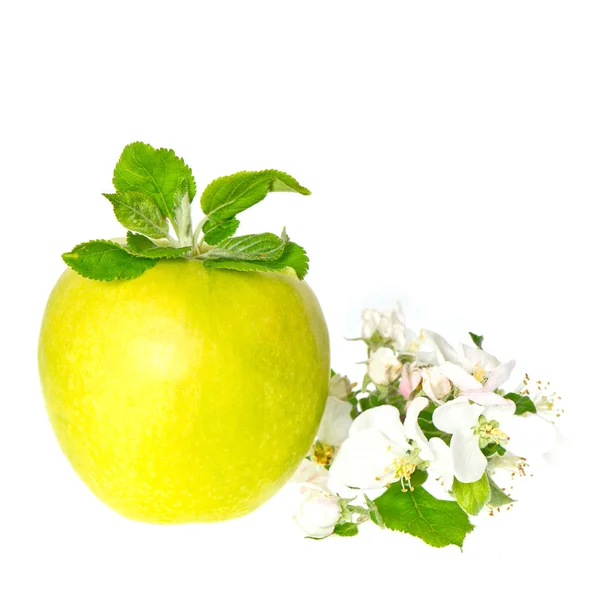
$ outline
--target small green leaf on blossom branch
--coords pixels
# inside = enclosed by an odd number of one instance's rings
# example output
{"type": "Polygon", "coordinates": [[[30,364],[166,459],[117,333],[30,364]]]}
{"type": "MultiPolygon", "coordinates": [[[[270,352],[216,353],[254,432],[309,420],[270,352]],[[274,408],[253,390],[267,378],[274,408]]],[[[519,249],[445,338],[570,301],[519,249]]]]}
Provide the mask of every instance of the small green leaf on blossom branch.
{"type": "Polygon", "coordinates": [[[112,203],[115,215],[118,221],[126,228],[143,234],[155,239],[161,239],[167,237],[169,230],[167,220],[161,213],[150,196],[140,192],[130,191],[129,192],[107,193],[103,195],[112,203]]]}
{"type": "Polygon", "coordinates": [[[200,199],[202,210],[209,220],[216,222],[222,222],[233,217],[264,199],[269,192],[295,192],[305,195],[309,195],[310,191],[299,184],[294,178],[287,174],[276,170],[266,170],[257,172],[241,172],[228,176],[218,178],[208,185],[200,199]]]}
{"type": "Polygon", "coordinates": [[[479,480],[471,483],[462,483],[455,478],[452,489],[456,500],[465,511],[472,515],[477,515],[490,500],[491,494],[489,481],[486,472],[479,480]]]}
{"type": "Polygon", "coordinates": [[[450,545],[455,545],[462,548],[466,535],[474,529],[467,515],[455,501],[440,500],[431,495],[422,487],[404,491],[400,483],[391,485],[386,492],[375,500],[378,509],[385,526],[390,529],[404,532],[419,538],[434,547],[442,547],[450,545]]]}
{"type": "Polygon", "coordinates": [[[177,157],[173,151],[164,148],[156,149],[149,145],[141,142],[135,142],[125,147],[114,170],[113,183],[117,192],[141,192],[151,197],[164,217],[174,219],[175,194],[184,178],[188,180],[188,192],[190,200],[194,198],[196,191],[195,182],[191,170],[181,158],[177,157]]]}
{"type": "Polygon", "coordinates": [[[384,523],[377,506],[374,501],[369,498],[365,495],[363,495],[367,506],[369,518],[370,518],[372,522],[379,526],[379,527],[384,528],[384,523]]]}
{"type": "Polygon", "coordinates": [[[62,255],[64,262],[81,276],[91,279],[105,281],[110,281],[126,279],[132,279],[138,277],[148,269],[156,265],[157,260],[133,255],[117,243],[105,240],[95,240],[75,246],[72,251],[62,255]]]}
{"type": "Polygon", "coordinates": [[[258,261],[269,262],[278,260],[283,254],[288,239],[284,231],[281,238],[271,233],[255,234],[229,238],[221,242],[215,247],[211,249],[202,256],[206,259],[226,259],[246,261],[258,261]]]}
{"type": "Polygon", "coordinates": [[[515,500],[508,496],[488,475],[488,479],[490,487],[491,492],[490,499],[487,504],[489,508],[498,508],[505,505],[510,504],[515,502],[515,500]]]}
{"type": "Polygon", "coordinates": [[[129,231],[127,233],[127,248],[135,255],[154,259],[163,258],[175,258],[183,256],[191,251],[191,246],[179,248],[175,248],[166,246],[158,246],[148,238],[140,234],[136,234],[129,231]]]}
{"type": "Polygon", "coordinates": [[[483,336],[475,334],[476,333],[469,332],[469,334],[473,342],[477,348],[482,349],[482,346],[484,338],[483,336]]]}
{"type": "Polygon", "coordinates": [[[209,268],[226,269],[241,271],[288,272],[294,272],[300,281],[304,278],[308,270],[308,258],[303,248],[292,242],[288,242],[281,257],[273,261],[260,261],[216,260],[205,260],[204,265],[209,268]]]}
{"type": "Polygon", "coordinates": [[[333,534],[345,537],[349,537],[357,535],[359,531],[357,524],[349,522],[337,524],[334,529],[333,534]]]}
{"type": "Polygon", "coordinates": [[[237,230],[240,224],[240,220],[234,218],[219,222],[209,220],[203,225],[204,241],[208,244],[217,244],[234,234],[237,230]]]}
{"type": "Polygon", "coordinates": [[[504,398],[511,400],[515,403],[516,407],[515,415],[519,416],[528,412],[533,413],[537,412],[536,406],[529,396],[513,393],[509,393],[504,396],[504,398]]]}
{"type": "Polygon", "coordinates": [[[423,411],[421,411],[418,417],[418,423],[421,429],[428,440],[435,437],[438,437],[447,443],[451,440],[451,435],[436,428],[433,422],[433,413],[436,407],[434,404],[430,403],[423,411]]]}

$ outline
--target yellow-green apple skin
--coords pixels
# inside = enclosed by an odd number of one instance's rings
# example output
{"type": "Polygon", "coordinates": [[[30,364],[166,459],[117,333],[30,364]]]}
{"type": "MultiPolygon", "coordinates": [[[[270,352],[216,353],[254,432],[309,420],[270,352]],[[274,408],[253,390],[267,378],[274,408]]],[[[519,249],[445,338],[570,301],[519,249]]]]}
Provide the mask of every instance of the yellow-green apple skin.
{"type": "Polygon", "coordinates": [[[209,269],[195,259],[162,260],[137,279],[109,282],[87,280],[68,268],[53,289],[44,314],[39,343],[39,369],[47,410],[58,441],[77,473],[103,502],[130,519],[156,523],[177,523],[228,519],[247,514],[267,500],[288,480],[313,442],[327,396],[330,360],[328,331],[318,301],[308,285],[295,277],[279,273],[251,273],[209,269]]]}

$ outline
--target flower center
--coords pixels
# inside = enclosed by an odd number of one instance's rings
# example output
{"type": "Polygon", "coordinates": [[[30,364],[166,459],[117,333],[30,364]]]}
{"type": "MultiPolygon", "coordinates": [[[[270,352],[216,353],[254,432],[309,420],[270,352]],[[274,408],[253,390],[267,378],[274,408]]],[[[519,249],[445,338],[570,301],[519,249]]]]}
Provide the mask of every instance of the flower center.
{"type": "Polygon", "coordinates": [[[502,445],[508,441],[508,436],[500,429],[499,422],[495,420],[488,421],[483,415],[480,415],[478,423],[474,428],[475,434],[479,436],[479,444],[480,448],[484,448],[490,444],[498,444],[502,445]]]}
{"type": "Polygon", "coordinates": [[[394,470],[394,477],[397,479],[404,479],[409,481],[411,476],[414,472],[416,468],[416,464],[410,460],[406,458],[395,458],[392,463],[394,470]]]}
{"type": "Polygon", "coordinates": [[[312,460],[320,465],[326,466],[330,464],[333,458],[335,450],[331,445],[324,444],[317,440],[314,445],[313,449],[312,460]]]}
{"type": "Polygon", "coordinates": [[[486,377],[486,372],[484,368],[477,364],[473,372],[473,376],[481,383],[483,383],[486,377]]]}

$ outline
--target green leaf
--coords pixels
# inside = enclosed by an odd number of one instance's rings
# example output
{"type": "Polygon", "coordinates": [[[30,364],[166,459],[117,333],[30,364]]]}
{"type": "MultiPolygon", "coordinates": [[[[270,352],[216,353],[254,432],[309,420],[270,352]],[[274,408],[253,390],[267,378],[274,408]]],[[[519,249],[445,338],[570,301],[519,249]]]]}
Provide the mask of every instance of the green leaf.
{"type": "Polygon", "coordinates": [[[271,233],[267,233],[241,236],[226,239],[217,246],[208,251],[204,256],[208,259],[225,259],[249,261],[257,261],[270,262],[278,260],[282,255],[288,240],[284,230],[281,238],[271,233]]]}
{"type": "Polygon", "coordinates": [[[241,271],[259,271],[268,272],[289,271],[291,268],[296,274],[298,279],[302,280],[308,271],[308,258],[303,248],[292,242],[288,242],[285,247],[283,253],[280,258],[274,261],[261,261],[215,260],[205,260],[204,265],[209,268],[226,269],[241,271]]]}
{"type": "Polygon", "coordinates": [[[165,246],[158,246],[145,236],[127,231],[127,247],[135,255],[144,257],[157,259],[162,258],[176,258],[182,256],[191,251],[191,246],[186,247],[176,248],[165,246]]]}
{"type": "Polygon", "coordinates": [[[128,229],[141,233],[155,239],[165,238],[168,233],[168,223],[159,210],[151,197],[143,193],[131,191],[129,192],[107,193],[103,195],[112,203],[115,215],[118,221],[128,229]]]}
{"type": "Polygon", "coordinates": [[[512,393],[508,393],[503,397],[511,400],[515,403],[516,407],[515,415],[521,415],[528,412],[533,413],[537,412],[536,406],[529,396],[512,393]]]}
{"type": "Polygon", "coordinates": [[[475,334],[476,333],[469,332],[469,334],[473,342],[477,348],[482,349],[482,346],[484,338],[483,336],[475,334]]]}
{"type": "Polygon", "coordinates": [[[220,222],[209,220],[203,225],[204,241],[208,244],[217,244],[234,234],[237,230],[240,224],[239,220],[235,218],[233,218],[220,222]]]}
{"type": "Polygon", "coordinates": [[[114,170],[113,183],[117,192],[141,192],[151,197],[163,216],[170,219],[174,218],[175,194],[184,178],[188,181],[189,198],[193,198],[196,192],[195,183],[191,170],[181,158],[177,157],[173,151],[164,148],[156,149],[149,145],[141,142],[135,142],[125,147],[114,170]]]}
{"type": "Polygon", "coordinates": [[[472,483],[462,483],[455,478],[452,489],[456,500],[465,511],[472,515],[477,515],[485,505],[489,502],[491,494],[490,486],[486,472],[479,480],[472,483]]]}
{"type": "Polygon", "coordinates": [[[456,502],[452,501],[439,500],[430,494],[422,487],[418,487],[413,491],[404,491],[399,483],[390,486],[386,492],[375,501],[384,524],[390,529],[404,532],[417,537],[434,547],[443,547],[451,544],[462,547],[466,534],[473,530],[473,526],[465,513],[456,502]]]}
{"type": "Polygon", "coordinates": [[[269,192],[297,192],[303,195],[309,195],[310,191],[302,186],[292,177],[282,172],[274,170],[266,170],[257,172],[241,172],[228,176],[218,178],[208,185],[200,199],[202,210],[209,219],[214,222],[223,222],[233,217],[264,199],[269,192]]]}
{"type": "Polygon", "coordinates": [[[421,411],[418,417],[418,423],[425,436],[429,439],[436,437],[439,437],[447,443],[451,440],[451,435],[436,428],[432,419],[433,412],[437,406],[431,403],[422,411],[421,411]]]}
{"type": "Polygon", "coordinates": [[[95,240],[75,246],[72,251],[62,255],[64,262],[81,276],[96,280],[109,281],[135,278],[156,264],[156,259],[140,257],[131,254],[124,248],[118,244],[107,240],[95,240]]]}
{"type": "Polygon", "coordinates": [[[344,523],[335,525],[333,533],[340,536],[348,537],[357,535],[359,531],[357,524],[349,522],[344,523]]]}
{"type": "Polygon", "coordinates": [[[497,508],[505,505],[510,504],[515,502],[515,500],[508,496],[488,475],[488,479],[490,487],[491,494],[490,499],[487,504],[490,508],[497,508]]]}

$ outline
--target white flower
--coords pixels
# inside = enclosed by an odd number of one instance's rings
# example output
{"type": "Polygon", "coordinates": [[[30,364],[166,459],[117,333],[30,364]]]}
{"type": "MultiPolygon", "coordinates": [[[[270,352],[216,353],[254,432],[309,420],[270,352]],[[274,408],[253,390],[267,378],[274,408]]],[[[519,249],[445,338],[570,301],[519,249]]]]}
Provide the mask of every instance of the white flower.
{"type": "MultiPolygon", "coordinates": [[[[343,443],[329,471],[331,479],[350,487],[365,489],[378,489],[401,479],[408,481],[418,464],[422,462],[419,456],[419,449],[410,444],[404,426],[401,421],[398,409],[388,404],[366,410],[356,418],[351,426],[348,439],[343,443]]],[[[407,416],[405,421],[413,431],[419,427],[416,423],[417,411],[413,410],[407,416]]]]}
{"type": "Polygon", "coordinates": [[[449,362],[442,363],[439,367],[440,372],[448,378],[460,391],[460,397],[464,397],[482,404],[502,404],[508,401],[503,397],[495,392],[501,385],[507,381],[515,365],[515,361],[513,360],[500,365],[490,372],[488,377],[483,384],[472,375],[468,373],[459,365],[449,362]]]}
{"type": "Polygon", "coordinates": [[[340,498],[328,489],[329,473],[325,467],[311,460],[304,459],[291,479],[291,483],[300,483],[301,499],[298,510],[294,518],[296,522],[309,537],[325,537],[331,534],[341,514],[340,498]]]}
{"type": "Polygon", "coordinates": [[[346,400],[351,391],[353,386],[348,378],[341,375],[337,374],[330,378],[329,385],[329,396],[332,396],[341,400],[346,400]]]}
{"type": "Polygon", "coordinates": [[[347,437],[352,421],[350,414],[352,407],[350,403],[333,396],[329,396],[326,401],[326,405],[317,435],[317,439],[322,443],[335,448],[341,444],[347,437]]]}
{"type": "Polygon", "coordinates": [[[324,489],[317,487],[311,488],[307,487],[304,491],[302,500],[297,513],[294,517],[295,521],[306,534],[311,537],[320,538],[326,537],[332,534],[335,526],[340,518],[342,511],[340,504],[340,500],[338,496],[324,489]]]}
{"type": "Polygon", "coordinates": [[[392,342],[397,349],[403,348],[405,344],[404,329],[404,317],[400,308],[388,311],[378,311],[374,309],[365,309],[362,314],[363,321],[362,330],[362,339],[369,340],[377,333],[383,340],[392,342]]]}
{"type": "Polygon", "coordinates": [[[501,362],[494,356],[480,349],[463,344],[461,344],[463,354],[461,363],[465,369],[475,376],[478,381],[483,382],[488,373],[492,371],[501,365],[501,362]]]}
{"type": "Polygon", "coordinates": [[[498,443],[520,457],[547,452],[552,445],[555,434],[553,426],[546,420],[536,415],[524,416],[515,416],[516,405],[512,401],[506,400],[501,404],[489,404],[485,405],[473,404],[463,396],[436,408],[433,414],[433,423],[439,430],[452,434],[450,445],[456,478],[463,483],[475,482],[481,478],[487,467],[487,460],[481,449],[489,444],[498,443]]]}
{"type": "Polygon", "coordinates": [[[396,380],[400,376],[402,369],[402,365],[396,356],[393,350],[383,347],[372,354],[368,363],[368,375],[375,384],[380,385],[388,385],[396,380]]]}
{"type": "MultiPolygon", "coordinates": [[[[470,403],[467,399],[461,398],[447,403],[437,408],[433,414],[433,424],[440,430],[452,434],[450,445],[453,459],[456,478],[463,483],[468,483],[478,481],[485,471],[487,464],[487,459],[481,451],[480,440],[482,440],[480,433],[480,426],[488,427],[489,442],[493,440],[499,443],[506,443],[506,436],[499,426],[493,423],[490,415],[484,415],[485,408],[480,405],[470,403]],[[481,415],[485,419],[480,421],[481,415]]],[[[506,405],[490,406],[489,409],[502,408],[510,409],[514,415],[515,406],[507,403],[506,405]]]]}

